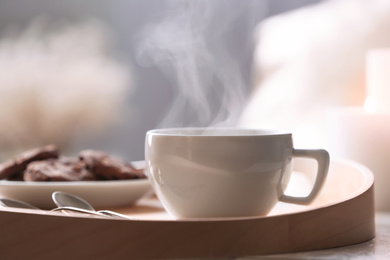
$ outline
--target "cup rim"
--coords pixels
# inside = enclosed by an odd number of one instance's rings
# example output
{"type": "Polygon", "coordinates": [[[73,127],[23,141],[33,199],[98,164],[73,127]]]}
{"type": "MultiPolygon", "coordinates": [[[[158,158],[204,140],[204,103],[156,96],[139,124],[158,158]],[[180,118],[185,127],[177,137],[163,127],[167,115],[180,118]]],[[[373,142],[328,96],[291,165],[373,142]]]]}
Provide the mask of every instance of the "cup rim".
{"type": "Polygon", "coordinates": [[[173,128],[166,128],[152,129],[147,131],[147,135],[148,134],[163,136],[195,136],[193,137],[200,136],[204,137],[229,136],[233,136],[237,137],[244,136],[275,136],[292,135],[291,132],[279,129],[259,128],[252,128],[230,127],[177,127],[173,128]],[[213,131],[222,131],[225,133],[222,135],[215,134],[210,133],[213,131]],[[237,134],[237,132],[238,131],[241,133],[237,134]]]}

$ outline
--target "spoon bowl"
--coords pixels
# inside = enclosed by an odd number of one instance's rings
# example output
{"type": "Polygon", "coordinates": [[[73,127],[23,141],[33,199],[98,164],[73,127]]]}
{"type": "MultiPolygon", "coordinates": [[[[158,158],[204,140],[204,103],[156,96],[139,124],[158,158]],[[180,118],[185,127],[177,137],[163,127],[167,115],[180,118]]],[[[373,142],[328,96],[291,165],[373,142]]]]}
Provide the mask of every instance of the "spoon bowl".
{"type": "Polygon", "coordinates": [[[80,197],[67,193],[59,191],[57,191],[52,194],[52,198],[55,204],[59,207],[73,207],[82,209],[90,211],[96,211],[91,204],[90,204],[86,201],[80,197]]]}
{"type": "Polygon", "coordinates": [[[13,199],[5,198],[0,198],[0,206],[7,207],[17,208],[28,209],[35,209],[40,210],[40,209],[28,203],[21,201],[13,199]]]}

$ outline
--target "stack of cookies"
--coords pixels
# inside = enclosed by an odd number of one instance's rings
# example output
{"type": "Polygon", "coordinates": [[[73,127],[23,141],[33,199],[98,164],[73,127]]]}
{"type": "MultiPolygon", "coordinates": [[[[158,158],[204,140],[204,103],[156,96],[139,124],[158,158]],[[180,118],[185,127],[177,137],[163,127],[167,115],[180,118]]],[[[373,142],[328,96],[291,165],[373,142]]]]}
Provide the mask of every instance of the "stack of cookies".
{"type": "Polygon", "coordinates": [[[47,146],[34,149],[22,153],[14,158],[0,164],[0,179],[26,181],[79,181],[102,180],[122,180],[146,178],[143,169],[137,169],[127,162],[119,158],[110,155],[101,151],[91,150],[84,150],[80,152],[78,158],[60,156],[58,148],[52,144],[47,146]]]}

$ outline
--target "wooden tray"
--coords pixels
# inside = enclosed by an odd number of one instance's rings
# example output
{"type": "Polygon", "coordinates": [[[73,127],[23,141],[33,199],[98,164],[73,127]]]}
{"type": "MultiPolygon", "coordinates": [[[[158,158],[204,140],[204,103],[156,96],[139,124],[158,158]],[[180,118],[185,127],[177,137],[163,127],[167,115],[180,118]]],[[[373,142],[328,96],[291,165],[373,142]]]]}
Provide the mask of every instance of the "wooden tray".
{"type": "MultiPolygon", "coordinates": [[[[114,209],[139,219],[135,220],[124,220],[77,214],[68,215],[60,212],[37,212],[30,210],[0,208],[0,259],[139,259],[178,258],[230,258],[245,256],[313,250],[344,246],[362,242],[373,238],[375,234],[373,185],[374,181],[373,174],[365,167],[354,162],[337,160],[331,162],[329,175],[323,190],[314,203],[309,206],[298,206],[279,203],[269,216],[234,219],[202,220],[180,221],[171,219],[155,197],[144,198],[130,208],[114,209]]],[[[295,168],[296,180],[303,176],[308,180],[308,175],[304,174],[313,165],[298,161],[295,168]]],[[[301,192],[303,188],[295,185],[296,191],[301,192]]]]}

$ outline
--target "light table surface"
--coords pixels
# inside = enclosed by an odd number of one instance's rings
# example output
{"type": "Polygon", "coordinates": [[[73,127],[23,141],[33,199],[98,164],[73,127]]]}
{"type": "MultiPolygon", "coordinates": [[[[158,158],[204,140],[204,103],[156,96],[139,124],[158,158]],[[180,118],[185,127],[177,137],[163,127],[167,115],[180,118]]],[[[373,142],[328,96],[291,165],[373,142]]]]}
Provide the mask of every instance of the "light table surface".
{"type": "Polygon", "coordinates": [[[268,259],[273,260],[303,259],[322,259],[326,260],[344,259],[390,259],[390,213],[376,213],[376,235],[374,239],[358,244],[349,246],[336,248],[332,249],[304,252],[285,254],[272,255],[240,258],[239,259],[247,260],[268,259]]]}

